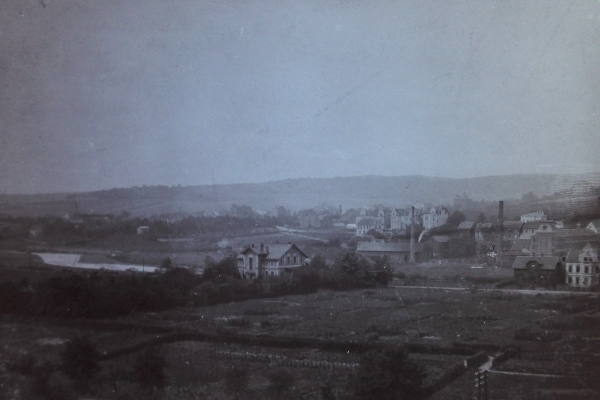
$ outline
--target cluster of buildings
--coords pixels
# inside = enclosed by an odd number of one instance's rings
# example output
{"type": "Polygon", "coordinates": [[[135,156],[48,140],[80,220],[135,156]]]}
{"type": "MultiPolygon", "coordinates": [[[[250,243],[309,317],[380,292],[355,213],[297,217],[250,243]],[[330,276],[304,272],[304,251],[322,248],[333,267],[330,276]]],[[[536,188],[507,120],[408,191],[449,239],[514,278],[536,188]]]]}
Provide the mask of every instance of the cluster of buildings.
{"type": "Polygon", "coordinates": [[[513,262],[514,275],[516,280],[540,284],[547,284],[553,281],[562,280],[569,286],[587,288],[599,285],[600,267],[598,263],[598,250],[600,246],[600,220],[590,221],[585,227],[565,228],[561,222],[548,220],[543,213],[533,213],[523,216],[519,224],[513,224],[511,232],[504,233],[503,238],[510,244],[510,248],[504,255],[513,262]]]}
{"type": "Polygon", "coordinates": [[[404,209],[390,208],[368,209],[364,208],[356,219],[356,235],[363,235],[372,230],[379,232],[404,230],[410,227],[414,220],[415,225],[427,229],[443,226],[446,222],[450,214],[447,208],[442,206],[435,207],[404,209]]]}

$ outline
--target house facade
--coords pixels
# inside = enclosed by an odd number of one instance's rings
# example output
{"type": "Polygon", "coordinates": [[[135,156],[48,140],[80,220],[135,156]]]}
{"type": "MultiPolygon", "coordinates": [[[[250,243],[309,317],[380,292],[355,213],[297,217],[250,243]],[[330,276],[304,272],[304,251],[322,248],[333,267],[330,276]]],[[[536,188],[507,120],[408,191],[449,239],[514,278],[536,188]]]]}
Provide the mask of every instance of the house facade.
{"type": "Polygon", "coordinates": [[[422,217],[423,225],[424,229],[430,229],[442,226],[445,224],[450,214],[446,207],[432,207],[429,211],[429,213],[423,213],[422,217]]]}
{"type": "Polygon", "coordinates": [[[573,249],[568,252],[566,259],[566,267],[565,282],[568,286],[575,287],[587,287],[598,286],[600,283],[600,265],[598,261],[598,247],[588,243],[582,249],[573,249]]]}
{"type": "Polygon", "coordinates": [[[526,284],[548,286],[556,284],[558,275],[558,268],[560,268],[560,261],[559,257],[553,256],[534,257],[526,256],[517,256],[513,264],[514,280],[521,284],[526,284]]]}
{"type": "Polygon", "coordinates": [[[505,221],[503,224],[503,241],[514,242],[519,239],[523,231],[524,222],[518,221],[505,221]]]}
{"type": "Polygon", "coordinates": [[[308,256],[299,248],[294,244],[259,244],[261,245],[250,244],[237,257],[237,264],[240,275],[244,278],[256,278],[260,276],[277,276],[285,274],[303,266],[308,256]]]}
{"type": "Polygon", "coordinates": [[[554,254],[556,237],[555,231],[550,223],[540,223],[540,225],[533,236],[531,237],[530,242],[531,248],[530,248],[532,256],[549,256],[554,254]]]}

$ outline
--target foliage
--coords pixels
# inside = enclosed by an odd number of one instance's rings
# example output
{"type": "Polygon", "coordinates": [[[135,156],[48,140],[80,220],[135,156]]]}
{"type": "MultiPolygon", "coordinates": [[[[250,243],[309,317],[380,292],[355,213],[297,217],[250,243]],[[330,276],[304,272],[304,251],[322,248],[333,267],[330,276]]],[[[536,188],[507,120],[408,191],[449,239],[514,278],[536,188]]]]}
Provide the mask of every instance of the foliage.
{"type": "Polygon", "coordinates": [[[86,336],[73,339],[67,342],[61,356],[61,371],[71,378],[75,380],[84,382],[90,380],[93,376],[99,372],[100,368],[99,364],[100,356],[95,344],[90,341],[89,337],[86,336]]]}
{"type": "Polygon", "coordinates": [[[166,377],[164,371],[167,365],[164,356],[157,354],[156,349],[151,348],[147,348],[144,352],[137,357],[135,363],[133,371],[133,379],[139,384],[142,389],[153,391],[155,387],[159,389],[164,388],[166,381],[166,377]]]}
{"type": "Polygon", "coordinates": [[[477,218],[476,222],[479,223],[485,223],[487,222],[487,218],[483,212],[480,212],[480,213],[477,218]]]}
{"type": "Polygon", "coordinates": [[[538,196],[533,193],[533,191],[531,191],[523,195],[521,200],[524,202],[533,202],[539,200],[538,196]]]}
{"type": "Polygon", "coordinates": [[[375,230],[376,229],[370,229],[366,234],[366,235],[370,235],[374,237],[376,239],[385,239],[385,236],[381,233],[375,230]]]}
{"type": "Polygon", "coordinates": [[[269,374],[269,384],[268,389],[274,393],[277,399],[279,399],[280,395],[285,392],[289,390],[293,387],[295,380],[292,374],[284,369],[279,369],[269,374]]]}
{"type": "Polygon", "coordinates": [[[466,215],[459,211],[455,211],[449,215],[445,225],[452,228],[456,228],[462,222],[466,221],[466,215]]]}
{"type": "Polygon", "coordinates": [[[424,381],[426,374],[423,368],[408,359],[408,354],[400,347],[392,348],[386,347],[380,350],[367,352],[361,359],[360,366],[355,379],[355,396],[359,399],[388,400],[405,399],[419,399],[424,397],[424,381]]]}
{"type": "Polygon", "coordinates": [[[31,293],[27,292],[23,286],[19,286],[11,282],[6,282],[1,284],[0,285],[0,314],[5,313],[16,313],[24,311],[30,303],[32,299],[31,293]]]}
{"type": "Polygon", "coordinates": [[[237,400],[239,393],[243,391],[248,387],[249,381],[249,374],[246,369],[234,367],[229,369],[225,375],[225,387],[227,391],[233,394],[235,399],[237,400]]]}
{"type": "Polygon", "coordinates": [[[239,271],[237,267],[237,261],[235,257],[231,256],[224,259],[217,263],[209,262],[206,265],[202,277],[202,282],[211,282],[217,284],[221,284],[229,281],[232,279],[241,279],[239,271]]]}

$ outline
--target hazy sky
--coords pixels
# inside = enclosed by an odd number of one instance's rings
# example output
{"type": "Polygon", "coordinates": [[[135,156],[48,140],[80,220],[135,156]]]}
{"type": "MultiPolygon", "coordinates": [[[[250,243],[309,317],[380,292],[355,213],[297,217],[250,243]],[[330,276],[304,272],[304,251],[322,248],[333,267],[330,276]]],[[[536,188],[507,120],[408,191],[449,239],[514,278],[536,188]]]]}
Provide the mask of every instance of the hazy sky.
{"type": "Polygon", "coordinates": [[[600,170],[600,1],[525,1],[251,0],[43,0],[1,0],[0,13],[0,192],[11,193],[90,190],[138,185],[183,185],[264,181],[300,177],[327,177],[377,174],[461,177],[532,172],[562,173],[600,170]]]}

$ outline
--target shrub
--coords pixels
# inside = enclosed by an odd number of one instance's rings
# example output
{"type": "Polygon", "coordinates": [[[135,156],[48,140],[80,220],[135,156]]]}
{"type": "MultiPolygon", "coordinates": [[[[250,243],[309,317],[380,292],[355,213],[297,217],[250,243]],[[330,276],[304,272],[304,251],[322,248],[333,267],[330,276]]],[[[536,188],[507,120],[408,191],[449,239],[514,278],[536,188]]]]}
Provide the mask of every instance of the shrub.
{"type": "Polygon", "coordinates": [[[100,355],[94,343],[92,343],[88,337],[79,337],[66,342],[64,350],[61,354],[61,371],[70,378],[82,382],[86,382],[99,372],[100,368],[99,363],[100,355]]]}
{"type": "Polygon", "coordinates": [[[426,374],[421,366],[408,359],[408,355],[401,347],[391,348],[387,347],[380,350],[367,352],[361,359],[360,366],[355,378],[355,397],[359,399],[388,400],[395,400],[400,398],[415,399],[421,399],[424,395],[424,388],[423,384],[426,374]]]}
{"type": "Polygon", "coordinates": [[[164,357],[156,353],[157,350],[149,347],[140,355],[136,359],[133,372],[133,379],[139,384],[142,389],[152,391],[156,388],[163,388],[166,383],[166,378],[164,373],[164,369],[166,366],[166,361],[164,357]]]}
{"type": "Polygon", "coordinates": [[[278,369],[270,374],[268,378],[269,380],[269,384],[268,389],[274,393],[277,399],[279,399],[280,395],[284,392],[288,391],[293,387],[295,380],[291,373],[284,369],[278,369]]]}

